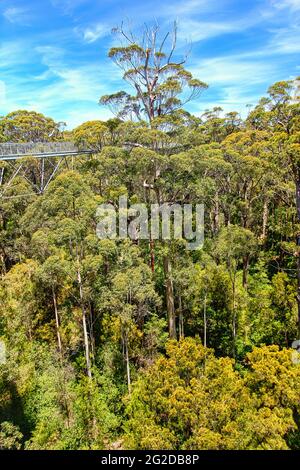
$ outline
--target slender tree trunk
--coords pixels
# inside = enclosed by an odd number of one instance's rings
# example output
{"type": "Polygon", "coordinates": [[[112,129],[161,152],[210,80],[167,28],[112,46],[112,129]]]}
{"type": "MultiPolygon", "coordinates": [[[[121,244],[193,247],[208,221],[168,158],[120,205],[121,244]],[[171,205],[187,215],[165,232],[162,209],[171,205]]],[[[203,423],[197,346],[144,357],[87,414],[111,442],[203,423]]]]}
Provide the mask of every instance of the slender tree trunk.
{"type": "Polygon", "coordinates": [[[214,235],[216,235],[219,231],[219,226],[220,222],[219,221],[220,217],[219,215],[220,211],[219,206],[219,196],[217,192],[215,201],[214,218],[214,235]]]}
{"type": "Polygon", "coordinates": [[[89,324],[90,340],[92,359],[94,359],[95,355],[95,341],[93,323],[94,319],[93,310],[93,306],[91,302],[89,304],[89,324]]]}
{"type": "Polygon", "coordinates": [[[88,335],[87,326],[86,311],[85,311],[83,295],[82,281],[80,271],[78,266],[77,274],[77,278],[79,287],[80,300],[82,313],[82,320],[83,330],[84,340],[85,354],[87,373],[88,377],[91,378],[92,376],[91,368],[90,351],[88,335]]]}
{"type": "Polygon", "coordinates": [[[243,257],[243,286],[246,290],[247,288],[248,279],[249,261],[249,256],[247,253],[247,255],[243,257]]]}
{"type": "Polygon", "coordinates": [[[212,208],[209,213],[209,217],[211,230],[212,236],[215,232],[214,217],[214,209],[212,208]]]}
{"type": "Polygon", "coordinates": [[[232,287],[233,300],[232,315],[232,324],[233,342],[233,356],[235,359],[236,353],[236,273],[233,274],[232,287]]]}
{"type": "Polygon", "coordinates": [[[174,292],[172,276],[171,269],[171,264],[169,256],[165,255],[163,260],[164,268],[166,291],[166,299],[168,319],[169,335],[171,339],[177,339],[176,330],[176,323],[174,303],[174,292]]]}
{"type": "Polygon", "coordinates": [[[0,186],[1,186],[3,182],[4,172],[4,170],[6,169],[2,168],[0,170],[0,186]]]}
{"type": "Polygon", "coordinates": [[[125,335],[124,342],[125,352],[126,370],[127,375],[127,379],[128,391],[129,395],[131,395],[131,383],[130,364],[129,360],[128,343],[128,339],[126,333],[125,335]]]}
{"type": "Polygon", "coordinates": [[[181,295],[179,295],[179,339],[184,338],[184,321],[182,307],[182,302],[181,295]]]}
{"type": "MultiPolygon", "coordinates": [[[[296,240],[298,252],[297,253],[297,297],[298,317],[298,329],[300,334],[300,233],[297,233],[297,237],[296,240]]],[[[298,221],[300,224],[300,175],[299,175],[296,182],[296,202],[298,221]]]]}
{"type": "Polygon", "coordinates": [[[268,209],[268,202],[266,199],[264,202],[263,211],[262,226],[262,230],[261,237],[264,241],[265,240],[267,232],[268,214],[269,210],[268,209]]]}
{"type": "Polygon", "coordinates": [[[154,273],[155,268],[155,264],[154,247],[154,241],[150,238],[149,246],[150,248],[150,261],[152,273],[154,273]]]}
{"type": "Polygon", "coordinates": [[[226,210],[228,209],[224,210],[224,223],[226,227],[227,225],[227,227],[231,225],[230,214],[230,210],[226,210]]]}
{"type": "Polygon", "coordinates": [[[7,270],[6,272],[6,263],[4,254],[0,254],[0,260],[2,268],[1,269],[1,277],[3,278],[6,274],[7,270]]]}
{"type": "Polygon", "coordinates": [[[204,301],[203,317],[204,329],[204,333],[203,344],[206,349],[207,345],[207,295],[205,292],[204,301]]]}
{"type": "Polygon", "coordinates": [[[59,352],[62,358],[62,344],[60,332],[60,326],[59,315],[57,305],[57,301],[55,289],[53,285],[52,286],[52,294],[54,307],[55,317],[56,326],[56,330],[58,345],[59,352]]]}
{"type": "Polygon", "coordinates": [[[60,380],[63,398],[63,404],[66,415],[67,420],[66,425],[68,429],[70,425],[70,411],[68,402],[67,389],[65,375],[65,371],[63,365],[63,357],[62,342],[60,332],[60,322],[57,304],[57,299],[55,289],[52,284],[52,294],[55,314],[56,330],[58,346],[60,357],[61,367],[62,379],[60,380]]]}
{"type": "MultiPolygon", "coordinates": [[[[150,253],[150,265],[152,273],[154,273],[155,269],[155,265],[154,244],[154,240],[152,239],[151,230],[150,231],[149,247],[150,253]]],[[[151,198],[151,186],[150,184],[145,187],[145,184],[144,187],[145,193],[145,197],[146,201],[150,204],[151,198]]]]}

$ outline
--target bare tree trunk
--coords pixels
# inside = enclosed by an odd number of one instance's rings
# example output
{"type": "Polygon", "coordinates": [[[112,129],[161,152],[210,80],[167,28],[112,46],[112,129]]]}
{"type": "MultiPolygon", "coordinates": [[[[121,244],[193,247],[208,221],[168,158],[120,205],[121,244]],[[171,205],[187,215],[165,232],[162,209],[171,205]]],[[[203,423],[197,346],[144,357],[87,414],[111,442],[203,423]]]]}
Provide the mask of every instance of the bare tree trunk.
{"type": "Polygon", "coordinates": [[[80,300],[82,312],[82,320],[83,330],[84,340],[85,354],[87,373],[88,377],[91,378],[92,376],[91,367],[90,352],[88,335],[87,326],[87,322],[83,296],[82,281],[80,271],[78,266],[77,274],[77,278],[79,287],[80,300]]]}
{"type": "Polygon", "coordinates": [[[62,357],[62,344],[60,332],[60,324],[58,311],[57,304],[56,294],[54,286],[52,284],[52,294],[54,307],[55,317],[56,326],[56,330],[58,345],[59,352],[62,357]]]}
{"type": "Polygon", "coordinates": [[[174,303],[174,292],[172,276],[171,269],[171,264],[169,256],[165,255],[163,260],[166,288],[166,299],[168,318],[169,335],[171,339],[177,339],[176,330],[176,323],[174,303]]]}

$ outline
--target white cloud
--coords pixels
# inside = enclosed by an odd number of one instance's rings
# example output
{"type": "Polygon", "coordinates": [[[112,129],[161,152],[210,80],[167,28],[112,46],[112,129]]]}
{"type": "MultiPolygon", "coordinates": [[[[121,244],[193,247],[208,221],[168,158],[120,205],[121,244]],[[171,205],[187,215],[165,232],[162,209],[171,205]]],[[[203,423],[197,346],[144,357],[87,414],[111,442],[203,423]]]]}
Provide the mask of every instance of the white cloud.
{"type": "Polygon", "coordinates": [[[41,60],[43,64],[49,68],[58,66],[59,64],[63,63],[63,58],[65,54],[65,50],[63,48],[55,46],[49,45],[44,46],[39,46],[34,49],[43,56],[41,60]]]}
{"type": "Polygon", "coordinates": [[[83,62],[70,62],[69,51],[63,46],[54,46],[48,43],[35,46],[33,42],[27,41],[19,42],[12,42],[0,43],[0,114],[2,115],[17,109],[30,109],[38,111],[52,117],[58,121],[66,121],[69,127],[74,127],[85,120],[96,119],[105,119],[112,116],[107,109],[98,105],[98,101],[101,95],[113,92],[120,87],[120,75],[117,71],[115,65],[108,60],[103,64],[97,57],[93,60],[83,62]],[[34,62],[38,67],[30,67],[34,62]]]}
{"type": "Polygon", "coordinates": [[[13,23],[17,23],[28,24],[28,22],[30,18],[30,16],[27,10],[23,8],[15,7],[10,7],[6,9],[5,9],[3,13],[3,15],[8,22],[13,23]]]}
{"type": "Polygon", "coordinates": [[[76,32],[81,36],[82,36],[84,41],[88,43],[92,43],[105,36],[110,33],[110,30],[106,25],[99,23],[94,26],[83,29],[81,28],[76,28],[75,31],[76,32]]]}
{"type": "Polygon", "coordinates": [[[254,85],[255,84],[262,83],[268,79],[276,69],[276,63],[261,60],[261,61],[250,60],[244,59],[242,55],[217,57],[200,61],[199,64],[189,67],[194,76],[211,84],[221,85],[222,84],[235,84],[238,86],[243,87],[245,83],[254,85]]]}
{"type": "Polygon", "coordinates": [[[50,79],[52,76],[52,74],[50,70],[46,70],[46,71],[38,75],[33,76],[34,80],[39,81],[44,81],[50,79]]]}
{"type": "Polygon", "coordinates": [[[104,121],[113,117],[112,113],[106,108],[98,106],[97,109],[95,105],[94,109],[84,110],[79,107],[69,112],[67,116],[67,125],[68,129],[72,129],[76,127],[84,122],[94,120],[100,120],[104,121]]]}
{"type": "Polygon", "coordinates": [[[0,105],[1,107],[5,105],[6,101],[6,86],[4,81],[0,80],[0,105]]]}
{"type": "Polygon", "coordinates": [[[29,58],[31,54],[31,51],[29,47],[24,47],[24,43],[17,41],[6,41],[0,43],[0,69],[12,69],[16,66],[20,66],[21,65],[29,62],[29,58]]]}
{"type": "Polygon", "coordinates": [[[75,9],[88,2],[90,0],[51,0],[52,5],[56,8],[60,9],[63,13],[67,15],[71,15],[75,9]]]}
{"type": "Polygon", "coordinates": [[[180,17],[179,24],[178,36],[180,40],[189,40],[192,42],[196,42],[230,33],[244,32],[264,21],[264,17],[256,11],[252,11],[246,16],[242,16],[241,18],[216,21],[204,20],[195,19],[195,15],[191,15],[186,17],[180,17]]]}
{"type": "Polygon", "coordinates": [[[273,31],[273,36],[269,47],[272,51],[274,53],[291,54],[300,53],[300,31],[298,25],[290,24],[290,28],[281,28],[273,31]]]}
{"type": "Polygon", "coordinates": [[[203,95],[201,99],[196,103],[192,103],[189,105],[189,109],[194,115],[200,116],[207,109],[211,109],[214,107],[219,106],[223,109],[225,113],[233,111],[239,112],[245,118],[249,111],[248,106],[255,106],[259,100],[265,93],[265,89],[262,89],[259,93],[254,91],[253,87],[245,85],[244,86],[234,85],[224,85],[219,90],[218,96],[214,96],[214,94],[207,96],[203,95]]]}
{"type": "Polygon", "coordinates": [[[108,110],[99,106],[98,101],[101,95],[112,92],[120,87],[120,76],[116,72],[116,67],[109,61],[104,65],[98,61],[70,66],[68,62],[67,52],[64,48],[47,45],[37,47],[32,51],[42,55],[41,62],[46,68],[43,73],[30,77],[17,77],[8,85],[9,95],[6,103],[5,112],[21,107],[38,111],[62,121],[66,121],[69,129],[86,120],[97,119],[106,119],[112,116],[108,110]],[[43,86],[36,86],[38,81],[44,81],[43,86]],[[107,79],[108,75],[110,77],[109,84],[107,79]],[[15,107],[15,100],[19,103],[15,107]]]}
{"type": "Polygon", "coordinates": [[[189,68],[193,75],[209,84],[209,88],[207,92],[203,94],[198,104],[191,104],[191,111],[197,115],[202,114],[205,109],[220,105],[226,112],[233,111],[239,111],[244,117],[248,112],[246,105],[250,104],[255,105],[263,94],[268,85],[280,77],[280,65],[275,61],[270,61],[244,57],[243,55],[230,55],[228,56],[218,57],[202,60],[195,65],[189,68]]]}
{"type": "Polygon", "coordinates": [[[178,36],[180,40],[188,40],[192,42],[196,42],[210,38],[218,36],[223,34],[236,32],[245,29],[245,25],[238,22],[211,22],[199,21],[191,19],[183,19],[179,24],[179,32],[178,36]]]}
{"type": "Polygon", "coordinates": [[[213,11],[215,12],[217,8],[220,9],[225,2],[226,4],[226,0],[181,0],[176,2],[172,2],[172,5],[166,1],[165,5],[162,1],[161,7],[159,11],[159,15],[162,16],[166,15],[169,19],[171,16],[175,17],[177,16],[180,21],[182,16],[190,16],[190,15],[207,13],[213,11]]]}
{"type": "Polygon", "coordinates": [[[271,2],[274,7],[280,9],[288,8],[294,11],[300,10],[300,0],[272,0],[272,2],[271,2]]]}
{"type": "Polygon", "coordinates": [[[232,25],[225,23],[203,22],[190,19],[186,19],[181,22],[180,25],[178,37],[182,40],[188,40],[192,42],[196,42],[217,36],[225,33],[232,32],[232,25]]]}

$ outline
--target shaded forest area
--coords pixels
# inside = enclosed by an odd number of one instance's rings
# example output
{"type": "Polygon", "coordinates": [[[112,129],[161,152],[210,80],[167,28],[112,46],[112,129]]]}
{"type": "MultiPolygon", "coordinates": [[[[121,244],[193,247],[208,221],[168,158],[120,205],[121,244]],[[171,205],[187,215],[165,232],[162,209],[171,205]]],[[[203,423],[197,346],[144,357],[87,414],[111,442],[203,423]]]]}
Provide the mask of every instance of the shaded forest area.
{"type": "MultiPolygon", "coordinates": [[[[101,103],[109,106],[117,116],[107,121],[88,121],[71,131],[65,131],[61,124],[32,111],[16,111],[0,119],[0,142],[31,142],[74,141],[81,149],[92,148],[94,153],[69,160],[69,168],[60,168],[44,194],[24,197],[38,178],[39,164],[33,157],[22,159],[28,168],[27,179],[16,177],[0,200],[0,338],[6,349],[6,361],[0,364],[0,449],[300,449],[300,365],[290,345],[300,337],[300,104],[296,81],[276,82],[243,120],[237,112],[223,113],[219,106],[197,117],[184,110],[185,103],[199,97],[208,85],[193,77],[185,68],[186,57],[178,58],[175,28],[163,37],[157,28],[146,28],[141,38],[135,38],[121,28],[116,31],[124,42],[109,51],[109,55],[123,71],[127,84],[132,85],[134,95],[124,91],[100,98],[101,103]],[[117,204],[120,195],[127,195],[130,203],[203,203],[205,207],[205,240],[203,250],[187,251],[185,240],[99,240],[96,234],[96,209],[102,203],[117,204]]],[[[0,162],[8,176],[12,170],[8,162],[0,162]]]]}

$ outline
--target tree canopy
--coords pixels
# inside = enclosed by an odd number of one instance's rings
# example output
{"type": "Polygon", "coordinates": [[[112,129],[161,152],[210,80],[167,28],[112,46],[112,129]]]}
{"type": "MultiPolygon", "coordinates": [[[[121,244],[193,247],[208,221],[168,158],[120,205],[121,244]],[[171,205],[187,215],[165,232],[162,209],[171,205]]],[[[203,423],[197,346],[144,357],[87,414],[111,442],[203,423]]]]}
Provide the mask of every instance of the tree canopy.
{"type": "Polygon", "coordinates": [[[79,148],[91,148],[95,153],[66,158],[66,167],[57,166],[58,157],[53,156],[51,162],[56,171],[45,191],[23,196],[29,186],[37,184],[39,167],[35,158],[21,159],[26,171],[23,179],[8,162],[1,163],[0,220],[0,345],[6,356],[0,363],[0,449],[168,449],[173,450],[228,449],[300,449],[300,355],[293,347],[300,333],[300,122],[299,81],[282,81],[271,85],[267,93],[244,119],[235,111],[226,114],[218,105],[194,117],[183,105],[207,87],[185,70],[186,58],[179,58],[176,46],[177,28],[164,34],[157,26],[145,27],[142,37],[135,37],[122,26],[115,31],[124,39],[121,45],[110,50],[109,55],[123,71],[125,81],[134,87],[132,94],[121,92],[101,98],[102,103],[113,106],[117,117],[104,121],[91,120],[66,133],[61,124],[33,111],[15,111],[0,119],[0,142],[74,141],[79,148]],[[163,205],[204,204],[204,245],[189,251],[186,238],[152,239],[101,239],[97,237],[98,207],[102,203],[117,207],[119,196],[126,196],[130,204],[163,205]]]}

